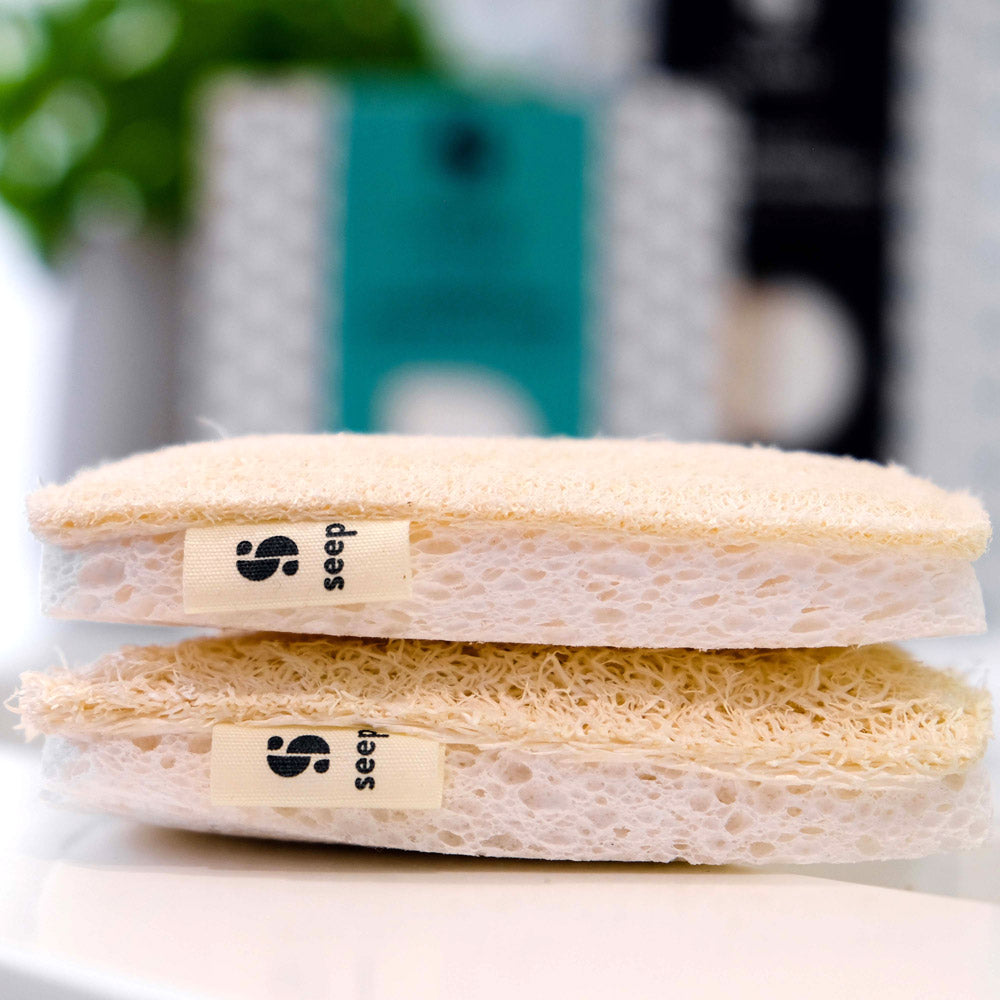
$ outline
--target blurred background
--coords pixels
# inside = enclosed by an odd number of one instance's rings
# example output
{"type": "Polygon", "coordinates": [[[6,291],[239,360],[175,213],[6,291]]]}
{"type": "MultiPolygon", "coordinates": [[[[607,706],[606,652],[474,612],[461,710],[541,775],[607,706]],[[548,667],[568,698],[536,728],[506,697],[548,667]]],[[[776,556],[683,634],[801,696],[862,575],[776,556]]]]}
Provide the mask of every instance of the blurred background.
{"type": "MultiPolygon", "coordinates": [[[[62,643],[77,662],[126,638],[124,631],[42,622],[36,611],[37,548],[23,528],[23,495],[40,481],[62,480],[80,467],[174,441],[254,432],[338,429],[444,433],[595,434],[769,442],[901,463],[950,487],[970,488],[1000,511],[1000,286],[992,277],[1000,246],[1000,10],[997,4],[805,0],[0,0],[0,321],[6,378],[0,398],[7,441],[0,491],[8,529],[0,680],[7,691],[19,669],[44,665],[62,643]]],[[[990,605],[1000,607],[1000,564],[981,564],[990,605]]]]}

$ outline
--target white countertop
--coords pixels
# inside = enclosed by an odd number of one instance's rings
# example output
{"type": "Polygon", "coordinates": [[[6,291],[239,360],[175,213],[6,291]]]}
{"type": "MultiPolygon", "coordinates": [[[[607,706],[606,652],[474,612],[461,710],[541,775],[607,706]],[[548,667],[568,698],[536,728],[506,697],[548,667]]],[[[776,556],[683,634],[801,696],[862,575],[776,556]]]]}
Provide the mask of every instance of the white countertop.
{"type": "MultiPolygon", "coordinates": [[[[550,997],[843,997],[996,999],[1000,994],[1000,837],[976,852],[913,862],[757,870],[665,866],[495,861],[252,841],[162,830],[118,819],[56,810],[37,800],[38,750],[0,741],[0,785],[8,798],[0,844],[0,996],[5,1000],[92,1000],[189,997],[317,1000],[321,998],[550,997]]],[[[945,663],[959,649],[965,664],[985,663],[1000,646],[985,639],[920,647],[925,657],[945,663]]],[[[1000,787],[1000,763],[994,746],[990,754],[995,783],[1000,787]]]]}

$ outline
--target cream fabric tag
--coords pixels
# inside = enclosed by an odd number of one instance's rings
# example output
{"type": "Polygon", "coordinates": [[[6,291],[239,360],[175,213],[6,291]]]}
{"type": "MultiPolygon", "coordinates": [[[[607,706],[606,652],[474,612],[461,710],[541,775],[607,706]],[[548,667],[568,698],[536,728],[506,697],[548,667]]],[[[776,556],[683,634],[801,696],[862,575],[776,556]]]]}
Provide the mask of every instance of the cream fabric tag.
{"type": "Polygon", "coordinates": [[[327,807],[434,809],[441,807],[443,787],[444,745],[429,739],[381,731],[373,727],[341,728],[269,727],[222,724],[213,727],[211,758],[211,803],[221,805],[323,808],[327,807]]]}
{"type": "Polygon", "coordinates": [[[193,613],[316,606],[405,599],[412,595],[408,520],[378,521],[341,521],[192,527],[185,533],[183,567],[184,612],[193,613]]]}

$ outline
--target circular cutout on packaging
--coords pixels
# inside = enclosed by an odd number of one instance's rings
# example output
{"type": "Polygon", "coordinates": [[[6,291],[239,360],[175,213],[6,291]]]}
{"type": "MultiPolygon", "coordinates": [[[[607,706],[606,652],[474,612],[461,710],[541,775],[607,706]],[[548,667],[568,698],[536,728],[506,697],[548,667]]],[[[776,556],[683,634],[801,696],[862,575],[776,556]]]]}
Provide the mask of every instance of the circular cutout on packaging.
{"type": "Polygon", "coordinates": [[[394,370],[380,382],[372,402],[372,429],[384,432],[473,436],[500,435],[534,435],[546,432],[546,421],[537,404],[520,385],[502,374],[482,367],[466,365],[420,365],[403,366],[394,370]]]}
{"type": "Polygon", "coordinates": [[[857,325],[839,300],[828,291],[809,281],[790,280],[750,286],[739,295],[726,332],[722,383],[720,393],[726,438],[772,442],[789,446],[810,447],[828,437],[848,419],[860,396],[865,364],[857,325]]]}

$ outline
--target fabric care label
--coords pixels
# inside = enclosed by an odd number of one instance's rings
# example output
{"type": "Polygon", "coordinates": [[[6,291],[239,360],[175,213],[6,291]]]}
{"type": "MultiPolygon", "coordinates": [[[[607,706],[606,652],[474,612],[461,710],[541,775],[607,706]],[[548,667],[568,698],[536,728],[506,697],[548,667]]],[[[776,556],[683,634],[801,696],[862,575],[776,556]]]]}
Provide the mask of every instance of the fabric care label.
{"type": "Polygon", "coordinates": [[[373,727],[341,728],[265,727],[222,724],[213,727],[211,759],[211,802],[220,805],[327,808],[332,807],[357,808],[434,809],[441,807],[444,769],[444,745],[430,739],[386,732],[373,727]]]}
{"type": "Polygon", "coordinates": [[[185,535],[183,565],[183,600],[186,613],[217,612],[349,604],[410,598],[411,592],[409,521],[395,520],[225,525],[188,529],[185,535]]]}

